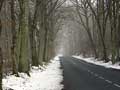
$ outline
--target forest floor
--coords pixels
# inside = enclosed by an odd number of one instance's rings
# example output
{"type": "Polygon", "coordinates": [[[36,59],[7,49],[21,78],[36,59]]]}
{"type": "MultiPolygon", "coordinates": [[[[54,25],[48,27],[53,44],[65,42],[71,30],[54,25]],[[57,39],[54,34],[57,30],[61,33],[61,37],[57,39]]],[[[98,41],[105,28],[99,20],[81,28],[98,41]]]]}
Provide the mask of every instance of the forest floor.
{"type": "Polygon", "coordinates": [[[21,76],[19,77],[17,77],[13,75],[7,76],[7,77],[3,79],[3,87],[4,89],[2,90],[61,90],[63,87],[64,86],[60,83],[63,81],[62,70],[60,68],[60,64],[59,57],[55,57],[54,60],[51,60],[51,64],[50,62],[47,66],[41,67],[40,68],[42,69],[36,68],[38,67],[33,67],[33,69],[31,69],[30,75],[32,76],[28,77],[26,74],[22,73],[18,74],[21,76]]]}
{"type": "Polygon", "coordinates": [[[78,59],[81,60],[86,61],[84,62],[90,63],[101,66],[104,66],[106,68],[110,68],[120,70],[120,62],[118,62],[114,64],[113,65],[111,61],[110,61],[106,63],[104,61],[98,60],[93,57],[88,58],[84,58],[82,55],[76,56],[74,55],[73,57],[78,59]]]}

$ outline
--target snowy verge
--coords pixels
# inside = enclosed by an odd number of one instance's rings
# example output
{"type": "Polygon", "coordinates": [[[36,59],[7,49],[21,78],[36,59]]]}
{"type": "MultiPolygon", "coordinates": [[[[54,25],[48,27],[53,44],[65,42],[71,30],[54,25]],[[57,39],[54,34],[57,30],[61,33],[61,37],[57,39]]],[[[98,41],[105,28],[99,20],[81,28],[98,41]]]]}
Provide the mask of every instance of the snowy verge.
{"type": "Polygon", "coordinates": [[[111,61],[110,61],[107,63],[106,63],[103,61],[97,61],[99,60],[92,58],[94,57],[88,58],[84,58],[81,54],[80,56],[76,56],[74,55],[73,57],[84,61],[90,63],[101,66],[104,66],[106,68],[111,68],[120,70],[120,62],[118,62],[114,64],[113,65],[111,61]]]}
{"type": "Polygon", "coordinates": [[[24,73],[20,73],[20,77],[15,77],[14,75],[8,76],[7,77],[3,79],[3,90],[7,90],[7,88],[10,88],[14,90],[61,90],[63,87],[64,86],[60,83],[63,81],[62,70],[60,68],[60,63],[58,55],[57,57],[53,58],[55,59],[50,61],[52,62],[47,66],[41,70],[35,67],[32,69],[30,73],[31,77],[29,77],[25,74],[24,73]]]}

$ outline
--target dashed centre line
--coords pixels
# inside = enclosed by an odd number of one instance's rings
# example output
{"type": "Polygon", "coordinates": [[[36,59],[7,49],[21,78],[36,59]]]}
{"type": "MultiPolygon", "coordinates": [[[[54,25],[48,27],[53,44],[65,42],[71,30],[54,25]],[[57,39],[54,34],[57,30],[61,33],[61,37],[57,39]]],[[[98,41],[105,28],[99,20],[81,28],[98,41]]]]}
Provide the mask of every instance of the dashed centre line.
{"type": "Polygon", "coordinates": [[[113,81],[108,80],[101,76],[96,73],[93,72],[89,70],[86,70],[92,75],[93,75],[98,78],[103,80],[108,83],[114,85],[116,87],[120,88],[120,85],[112,82],[113,81]]]}
{"type": "Polygon", "coordinates": [[[99,76],[99,78],[104,80],[105,79],[101,76],[99,76]]]}
{"type": "Polygon", "coordinates": [[[107,82],[111,84],[112,84],[112,81],[108,80],[104,80],[107,82]]]}
{"type": "Polygon", "coordinates": [[[119,88],[120,88],[120,85],[116,84],[112,84],[115,86],[119,88]]]}
{"type": "MultiPolygon", "coordinates": [[[[94,71],[88,70],[87,71],[87,72],[96,77],[103,80],[109,84],[111,84],[116,87],[119,88],[120,88],[120,85],[112,82],[113,81],[108,80],[101,76],[96,73],[92,72],[94,71]]],[[[72,62],[75,66],[77,64],[73,62],[72,62]]]]}

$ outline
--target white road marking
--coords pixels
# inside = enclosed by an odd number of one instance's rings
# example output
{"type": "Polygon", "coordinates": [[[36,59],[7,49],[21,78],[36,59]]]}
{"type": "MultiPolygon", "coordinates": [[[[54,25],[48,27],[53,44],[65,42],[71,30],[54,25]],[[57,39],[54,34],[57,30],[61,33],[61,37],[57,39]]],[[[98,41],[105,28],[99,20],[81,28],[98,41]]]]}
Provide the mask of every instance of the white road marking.
{"type": "Polygon", "coordinates": [[[95,74],[96,77],[98,77],[98,74],[95,74]]]}
{"type": "Polygon", "coordinates": [[[99,77],[97,78],[99,78],[104,80],[105,79],[101,76],[99,77]]]}
{"type": "Polygon", "coordinates": [[[112,84],[115,86],[119,88],[120,88],[120,85],[116,84],[112,84]]]}
{"type": "MultiPolygon", "coordinates": [[[[92,75],[93,75],[98,78],[103,80],[109,84],[114,85],[116,87],[120,88],[120,85],[112,82],[113,81],[108,80],[101,76],[96,73],[92,72],[91,70],[87,70],[87,72],[91,74],[92,75]]],[[[77,64],[73,62],[72,62],[75,66],[77,64]]]]}
{"type": "Polygon", "coordinates": [[[97,74],[89,70],[87,70],[90,74],[96,76],[94,77],[98,77],[98,78],[103,80],[108,83],[114,85],[116,87],[120,88],[120,85],[112,82],[113,81],[108,80],[101,76],[100,76],[97,74]]]}
{"type": "Polygon", "coordinates": [[[90,72],[90,70],[87,71],[90,72]]]}
{"type": "Polygon", "coordinates": [[[93,74],[95,73],[90,71],[91,74],[93,74]]]}
{"type": "Polygon", "coordinates": [[[108,80],[104,80],[107,82],[111,84],[112,84],[112,81],[108,80]]]}

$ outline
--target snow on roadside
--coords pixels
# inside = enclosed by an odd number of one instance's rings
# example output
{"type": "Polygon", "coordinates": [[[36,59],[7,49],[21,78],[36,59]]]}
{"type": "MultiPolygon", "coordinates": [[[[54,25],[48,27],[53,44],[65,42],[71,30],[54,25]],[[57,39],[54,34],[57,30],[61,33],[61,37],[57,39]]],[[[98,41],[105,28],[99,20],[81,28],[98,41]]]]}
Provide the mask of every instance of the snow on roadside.
{"type": "Polygon", "coordinates": [[[107,68],[119,69],[120,71],[120,62],[113,64],[112,63],[110,60],[108,63],[106,63],[103,61],[97,61],[99,60],[92,58],[94,57],[89,58],[85,58],[81,55],[79,56],[73,56],[73,57],[87,62],[90,63],[97,65],[103,66],[107,68]]]}
{"type": "Polygon", "coordinates": [[[64,87],[63,86],[61,83],[63,79],[62,74],[62,69],[61,71],[60,66],[59,57],[58,56],[53,59],[55,60],[51,60],[51,63],[47,66],[45,67],[43,71],[39,69],[36,68],[32,69],[30,73],[31,77],[28,77],[26,74],[20,73],[20,77],[15,77],[14,75],[10,76],[7,76],[7,77],[3,79],[3,86],[4,90],[7,90],[7,88],[10,88],[14,90],[60,90],[64,87]]]}

